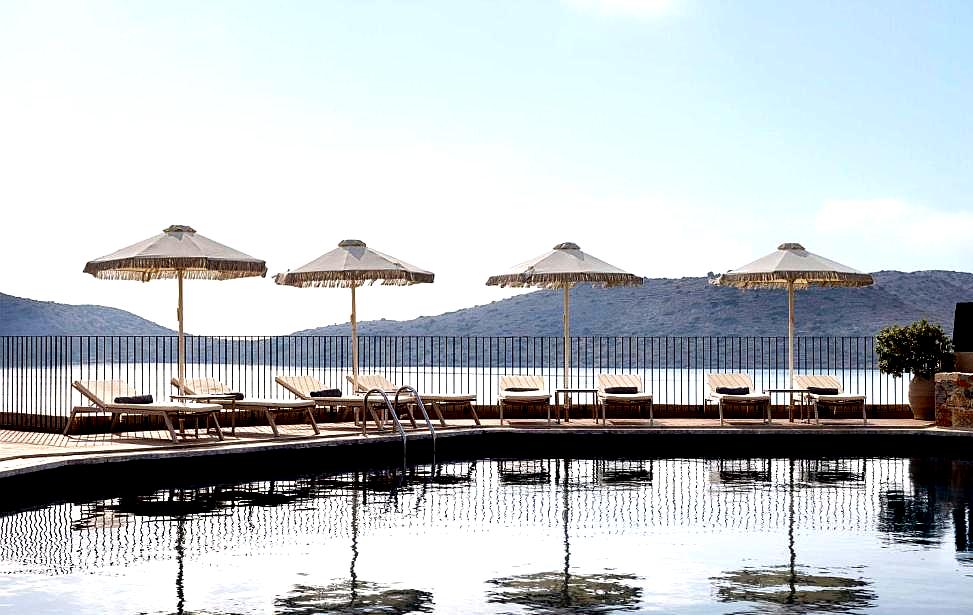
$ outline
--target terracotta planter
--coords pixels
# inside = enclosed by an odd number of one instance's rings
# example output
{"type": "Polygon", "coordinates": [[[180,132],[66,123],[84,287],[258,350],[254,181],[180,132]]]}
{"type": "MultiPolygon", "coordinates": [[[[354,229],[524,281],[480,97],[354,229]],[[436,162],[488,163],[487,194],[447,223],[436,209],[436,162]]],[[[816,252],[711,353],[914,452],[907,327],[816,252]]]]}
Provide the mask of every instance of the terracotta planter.
{"type": "Polygon", "coordinates": [[[915,419],[922,420],[934,420],[935,416],[935,382],[931,379],[918,376],[914,376],[910,382],[909,391],[909,402],[915,419]]]}

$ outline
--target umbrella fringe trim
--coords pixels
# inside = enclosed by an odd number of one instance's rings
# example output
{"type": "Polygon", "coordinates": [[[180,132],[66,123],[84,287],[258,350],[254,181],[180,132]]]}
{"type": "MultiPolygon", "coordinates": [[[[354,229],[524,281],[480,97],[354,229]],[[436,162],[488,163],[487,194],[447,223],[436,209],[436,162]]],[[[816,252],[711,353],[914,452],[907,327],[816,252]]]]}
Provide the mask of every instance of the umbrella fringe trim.
{"type": "Polygon", "coordinates": [[[155,279],[176,279],[181,271],[184,279],[231,279],[266,275],[267,269],[264,261],[232,261],[217,259],[193,257],[195,258],[139,258],[87,263],[83,271],[100,279],[147,281],[155,279]]]}
{"type": "Polygon", "coordinates": [[[364,270],[349,270],[351,271],[317,272],[292,272],[277,274],[274,279],[277,284],[301,287],[318,287],[341,288],[378,284],[389,286],[403,286],[421,283],[433,283],[435,274],[407,271],[385,270],[380,271],[364,270]]]}
{"type": "Polygon", "coordinates": [[[594,285],[605,287],[639,286],[643,285],[643,278],[632,274],[622,273],[559,273],[535,274],[509,274],[492,276],[488,279],[486,284],[490,286],[511,287],[521,287],[560,288],[577,283],[590,283],[594,285]]]}
{"type": "Polygon", "coordinates": [[[745,289],[773,287],[786,287],[789,281],[793,281],[795,289],[805,289],[810,286],[837,287],[850,287],[867,286],[873,284],[873,279],[870,274],[858,273],[811,271],[790,271],[786,272],[778,272],[735,274],[727,273],[710,280],[711,285],[728,286],[745,289]]]}

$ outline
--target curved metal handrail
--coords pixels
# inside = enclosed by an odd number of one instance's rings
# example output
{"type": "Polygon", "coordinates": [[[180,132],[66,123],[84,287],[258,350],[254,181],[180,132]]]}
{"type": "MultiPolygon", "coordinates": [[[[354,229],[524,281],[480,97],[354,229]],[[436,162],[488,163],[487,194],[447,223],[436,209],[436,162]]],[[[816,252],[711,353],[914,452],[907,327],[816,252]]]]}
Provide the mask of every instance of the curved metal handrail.
{"type": "MultiPolygon", "coordinates": [[[[435,458],[436,446],[436,432],[423,403],[421,397],[415,388],[406,385],[399,387],[396,392],[394,406],[398,406],[399,395],[404,391],[412,395],[415,400],[416,404],[421,412],[431,434],[433,455],[435,458]]],[[[415,427],[415,422],[410,411],[410,419],[415,427]]]]}
{"type": "MultiPolygon", "coordinates": [[[[366,392],[363,402],[364,409],[368,411],[381,430],[384,422],[380,421],[373,407],[369,405],[368,401],[371,394],[376,393],[382,397],[386,406],[390,413],[402,439],[403,443],[403,447],[405,446],[406,434],[387,395],[382,389],[374,388],[366,392]]],[[[367,419],[363,416],[362,425],[362,435],[366,436],[367,419]]]]}
{"type": "MultiPolygon", "coordinates": [[[[407,437],[395,410],[386,393],[382,389],[373,388],[366,392],[363,402],[364,408],[369,412],[376,423],[381,429],[383,424],[379,419],[373,407],[369,406],[369,396],[373,393],[379,394],[385,402],[386,407],[389,411],[401,437],[403,452],[403,469],[407,468],[407,437]]],[[[362,436],[366,435],[367,420],[363,412],[362,429],[362,436]]]]}

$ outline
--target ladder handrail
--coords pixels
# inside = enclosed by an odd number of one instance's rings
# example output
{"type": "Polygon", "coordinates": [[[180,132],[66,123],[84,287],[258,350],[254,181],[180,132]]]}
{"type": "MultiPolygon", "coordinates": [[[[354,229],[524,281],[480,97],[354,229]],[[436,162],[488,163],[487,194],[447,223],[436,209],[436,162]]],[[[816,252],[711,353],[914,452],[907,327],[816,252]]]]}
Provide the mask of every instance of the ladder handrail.
{"type": "MultiPolygon", "coordinates": [[[[436,432],[434,427],[425,408],[424,404],[417,390],[411,386],[406,385],[398,388],[396,392],[394,406],[398,406],[399,395],[404,391],[412,395],[416,402],[416,404],[421,412],[431,434],[433,454],[435,458],[436,446],[436,432]]],[[[414,419],[413,420],[413,426],[415,426],[414,419]]],[[[410,416],[411,419],[411,411],[410,416]]]]}
{"type": "MultiPolygon", "coordinates": [[[[363,402],[364,407],[371,415],[376,424],[382,430],[382,423],[379,419],[373,407],[368,404],[369,397],[372,393],[376,393],[382,397],[386,406],[390,413],[402,439],[404,449],[405,448],[406,434],[386,393],[382,389],[374,388],[366,392],[363,402]]],[[[367,420],[363,416],[362,427],[362,436],[366,435],[367,420]]]]}

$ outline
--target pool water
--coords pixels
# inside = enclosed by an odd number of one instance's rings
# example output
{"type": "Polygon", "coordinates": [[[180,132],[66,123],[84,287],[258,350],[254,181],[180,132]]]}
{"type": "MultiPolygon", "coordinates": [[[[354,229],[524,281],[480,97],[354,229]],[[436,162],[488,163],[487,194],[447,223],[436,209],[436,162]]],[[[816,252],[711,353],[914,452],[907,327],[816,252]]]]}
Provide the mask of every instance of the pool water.
{"type": "Polygon", "coordinates": [[[548,459],[454,462],[410,468],[151,492],[98,501],[59,504],[0,516],[0,611],[14,613],[529,613],[916,613],[973,613],[973,460],[915,459],[548,459]]]}

